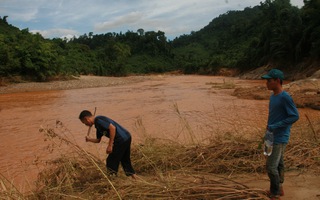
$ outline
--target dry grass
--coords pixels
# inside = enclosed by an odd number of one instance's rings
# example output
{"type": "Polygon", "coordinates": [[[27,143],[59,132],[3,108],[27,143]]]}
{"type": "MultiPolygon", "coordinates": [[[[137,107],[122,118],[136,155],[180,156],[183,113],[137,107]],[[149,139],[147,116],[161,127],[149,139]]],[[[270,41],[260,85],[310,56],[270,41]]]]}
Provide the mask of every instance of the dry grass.
{"type": "MultiPolygon", "coordinates": [[[[58,120],[55,127],[45,127],[40,130],[47,138],[49,152],[58,152],[56,158],[47,163],[46,169],[39,174],[35,190],[31,194],[23,195],[6,179],[0,177],[0,189],[1,199],[132,199],[219,199],[223,200],[238,199],[268,199],[262,190],[251,188],[232,180],[232,174],[252,173],[265,173],[265,158],[262,154],[261,146],[262,141],[241,138],[219,135],[213,137],[205,144],[197,143],[192,130],[188,130],[188,134],[193,142],[189,144],[182,144],[178,142],[153,138],[146,133],[145,142],[132,146],[132,159],[134,167],[138,175],[138,180],[133,180],[120,172],[118,177],[111,177],[107,175],[104,162],[82,148],[73,141],[72,133],[58,120]]],[[[314,138],[319,138],[313,124],[310,139],[293,138],[287,148],[285,157],[287,170],[298,169],[320,169],[320,148],[319,141],[314,138]]],[[[185,127],[189,129],[188,123],[179,111],[178,105],[174,104],[174,108],[185,127]]],[[[146,132],[141,119],[137,120],[137,125],[146,132]]]]}
{"type": "Polygon", "coordinates": [[[5,199],[24,199],[24,195],[20,193],[20,191],[15,187],[13,183],[6,178],[1,174],[0,175],[0,200],[5,199]]]}
{"type": "Polygon", "coordinates": [[[217,176],[206,170],[197,161],[203,162],[204,155],[198,156],[200,150],[206,147],[188,147],[157,139],[147,138],[143,145],[137,145],[133,147],[132,156],[133,163],[139,176],[139,180],[132,180],[121,174],[117,177],[110,177],[106,175],[104,163],[65,137],[72,133],[64,133],[68,130],[59,122],[59,128],[44,128],[40,130],[48,137],[48,139],[52,142],[64,152],[68,152],[68,156],[61,154],[59,158],[53,160],[48,168],[39,174],[37,185],[37,190],[27,197],[30,199],[107,199],[182,199],[237,199],[241,198],[258,199],[265,199],[263,191],[251,189],[241,184],[228,179],[217,176]]]}

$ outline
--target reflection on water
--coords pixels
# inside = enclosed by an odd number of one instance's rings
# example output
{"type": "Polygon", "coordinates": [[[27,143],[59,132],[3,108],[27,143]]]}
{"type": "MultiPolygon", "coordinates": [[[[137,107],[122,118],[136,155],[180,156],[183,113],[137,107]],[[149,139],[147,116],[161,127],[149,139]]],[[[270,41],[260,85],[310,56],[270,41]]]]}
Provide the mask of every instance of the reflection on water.
{"type": "MultiPolygon", "coordinates": [[[[196,142],[208,142],[207,138],[218,133],[232,134],[255,135],[258,139],[266,126],[268,100],[248,100],[238,99],[231,95],[233,89],[220,89],[216,87],[212,87],[212,83],[222,83],[226,80],[233,82],[235,85],[264,86],[265,82],[259,81],[240,80],[232,78],[201,76],[158,76],[150,80],[129,85],[123,85],[100,88],[78,89],[71,90],[4,94],[0,95],[1,128],[0,135],[0,142],[1,146],[0,159],[1,174],[13,181],[21,189],[28,189],[28,178],[31,185],[41,167],[34,165],[40,160],[44,160],[49,156],[45,150],[46,144],[43,135],[38,131],[40,127],[48,125],[53,126],[57,120],[61,120],[73,136],[78,144],[90,150],[90,144],[83,142],[88,129],[77,119],[81,110],[86,109],[93,110],[97,106],[97,115],[105,115],[117,121],[128,129],[132,134],[134,143],[142,142],[146,135],[187,143],[191,141],[191,137],[196,142]]],[[[104,144],[98,144],[102,150],[104,154],[104,144]]],[[[94,128],[90,136],[94,136],[94,128]]],[[[314,114],[311,109],[308,113],[314,114]]]]}

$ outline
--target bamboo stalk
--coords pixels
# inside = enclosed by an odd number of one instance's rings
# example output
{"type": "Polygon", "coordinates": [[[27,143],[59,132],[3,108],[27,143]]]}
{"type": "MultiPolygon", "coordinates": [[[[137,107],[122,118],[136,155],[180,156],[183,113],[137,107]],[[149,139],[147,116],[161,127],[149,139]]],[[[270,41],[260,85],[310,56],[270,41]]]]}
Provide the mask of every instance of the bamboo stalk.
{"type": "MultiPolygon", "coordinates": [[[[91,131],[91,127],[92,127],[91,125],[88,129],[87,136],[89,136],[91,131]]],[[[96,107],[95,107],[93,116],[95,116],[96,112],[96,107]]]]}

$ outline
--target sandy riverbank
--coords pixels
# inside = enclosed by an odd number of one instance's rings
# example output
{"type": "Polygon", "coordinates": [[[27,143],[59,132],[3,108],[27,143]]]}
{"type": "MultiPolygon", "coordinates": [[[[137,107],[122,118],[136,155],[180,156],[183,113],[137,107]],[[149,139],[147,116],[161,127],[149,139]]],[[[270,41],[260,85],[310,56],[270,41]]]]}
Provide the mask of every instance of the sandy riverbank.
{"type": "Polygon", "coordinates": [[[152,78],[151,76],[139,76],[117,77],[113,77],[91,76],[82,76],[76,77],[70,80],[57,81],[43,82],[34,82],[12,83],[7,83],[0,87],[0,94],[10,93],[23,92],[39,91],[60,90],[77,89],[84,88],[88,88],[103,87],[119,85],[134,83],[143,81],[148,80],[152,78]]]}

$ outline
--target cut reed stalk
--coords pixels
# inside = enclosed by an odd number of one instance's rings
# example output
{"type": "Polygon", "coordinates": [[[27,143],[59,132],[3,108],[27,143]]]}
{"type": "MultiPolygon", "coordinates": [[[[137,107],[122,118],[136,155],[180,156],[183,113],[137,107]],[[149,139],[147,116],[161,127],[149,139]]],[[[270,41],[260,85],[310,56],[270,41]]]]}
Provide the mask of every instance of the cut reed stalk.
{"type": "MultiPolygon", "coordinates": [[[[89,136],[91,131],[91,127],[92,127],[91,125],[88,129],[87,136],[89,136]]],[[[96,114],[96,109],[98,108],[95,107],[93,116],[97,115],[96,114]]]]}

